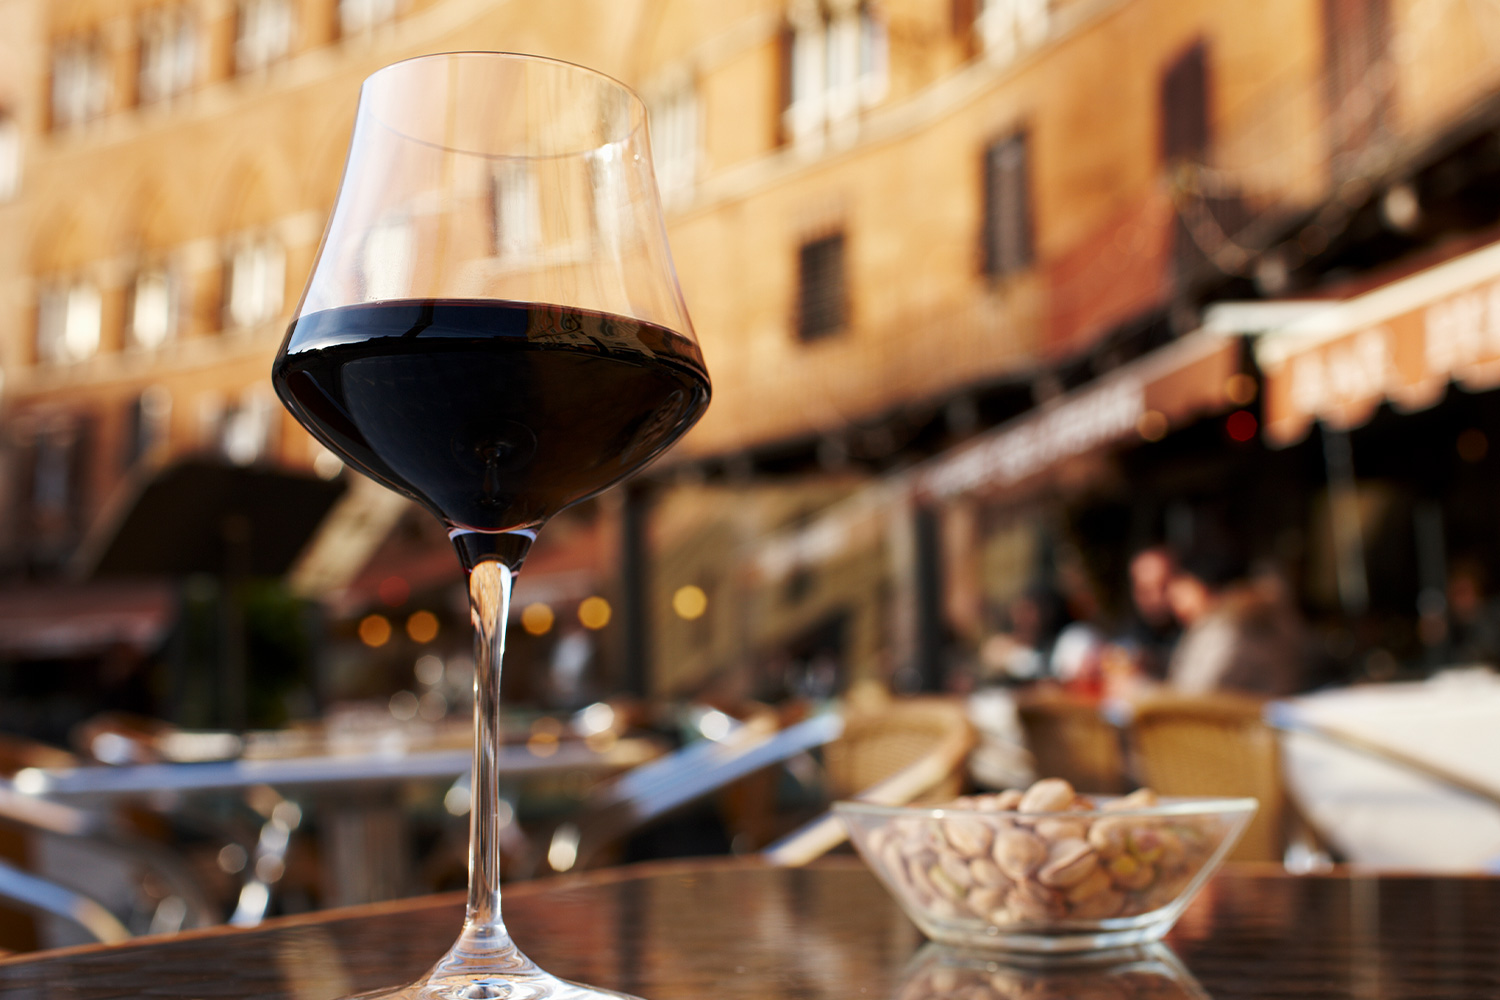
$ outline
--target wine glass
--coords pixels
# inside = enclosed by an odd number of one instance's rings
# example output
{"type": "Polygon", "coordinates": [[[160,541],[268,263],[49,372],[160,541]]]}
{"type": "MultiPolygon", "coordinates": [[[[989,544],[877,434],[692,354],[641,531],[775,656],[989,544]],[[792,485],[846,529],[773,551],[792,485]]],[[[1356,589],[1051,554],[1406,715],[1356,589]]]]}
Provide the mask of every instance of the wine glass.
{"type": "Polygon", "coordinates": [[[624,479],[660,454],[698,420],[711,391],[670,258],[651,162],[644,105],[629,89],[609,77],[565,62],[517,54],[468,52],[423,56],[380,69],[363,84],[345,173],[309,283],[272,370],[283,403],[314,436],[359,471],[420,503],[444,522],[466,572],[476,639],[475,720],[469,897],[458,943],[417,983],[368,996],[453,1000],[617,997],[622,995],[565,982],[542,972],[514,946],[501,916],[496,760],[499,749],[499,678],[512,582],[538,530],[552,515],[624,479]]]}

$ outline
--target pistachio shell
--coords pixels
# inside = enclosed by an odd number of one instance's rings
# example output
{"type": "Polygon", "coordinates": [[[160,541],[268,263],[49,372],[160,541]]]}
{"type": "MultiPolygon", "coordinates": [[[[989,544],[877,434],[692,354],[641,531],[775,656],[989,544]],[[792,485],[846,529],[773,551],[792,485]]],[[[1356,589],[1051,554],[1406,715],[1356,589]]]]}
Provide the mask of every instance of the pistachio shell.
{"type": "Polygon", "coordinates": [[[1005,887],[1009,885],[1009,881],[991,857],[973,859],[969,864],[969,872],[974,883],[979,886],[992,888],[1005,887]]]}
{"type": "Polygon", "coordinates": [[[1017,808],[1024,813],[1053,812],[1065,810],[1072,806],[1076,793],[1072,786],[1066,780],[1055,778],[1039,780],[1029,788],[1021,799],[1017,808]]]}
{"type": "Polygon", "coordinates": [[[993,849],[993,858],[1002,872],[1013,880],[1020,881],[1029,877],[1048,857],[1048,850],[1044,841],[1029,832],[1014,828],[997,836],[993,849]]]}
{"type": "Polygon", "coordinates": [[[1037,880],[1046,886],[1053,888],[1068,888],[1077,884],[1098,868],[1099,857],[1085,841],[1075,839],[1057,842],[1053,847],[1046,862],[1037,873],[1037,880]]]}
{"type": "Polygon", "coordinates": [[[945,818],[942,822],[942,832],[948,844],[961,855],[966,858],[976,858],[989,854],[993,841],[993,832],[989,825],[983,820],[976,817],[957,816],[945,818]]]}

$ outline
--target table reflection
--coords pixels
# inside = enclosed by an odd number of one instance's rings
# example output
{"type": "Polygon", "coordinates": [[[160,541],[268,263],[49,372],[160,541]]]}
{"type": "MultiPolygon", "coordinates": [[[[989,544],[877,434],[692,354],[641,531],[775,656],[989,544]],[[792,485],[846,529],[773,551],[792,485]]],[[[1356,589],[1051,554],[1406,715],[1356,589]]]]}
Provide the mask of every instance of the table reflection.
{"type": "Polygon", "coordinates": [[[1159,944],[1073,956],[1030,956],[966,951],[929,943],[913,957],[893,995],[893,1000],[1115,1000],[1212,1000],[1169,948],[1159,944]]]}

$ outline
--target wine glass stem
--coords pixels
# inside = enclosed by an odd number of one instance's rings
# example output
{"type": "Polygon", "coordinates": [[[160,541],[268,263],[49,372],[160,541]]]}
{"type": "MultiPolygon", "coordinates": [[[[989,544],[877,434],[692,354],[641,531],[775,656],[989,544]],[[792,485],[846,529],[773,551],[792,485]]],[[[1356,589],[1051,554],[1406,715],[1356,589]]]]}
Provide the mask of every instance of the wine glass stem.
{"type": "Polygon", "coordinates": [[[498,758],[503,745],[500,724],[500,683],[506,625],[514,575],[512,569],[499,559],[485,559],[472,565],[469,576],[470,606],[475,635],[475,735],[471,790],[471,818],[469,895],[463,936],[469,947],[482,952],[514,951],[502,917],[500,880],[501,868],[498,758]]]}

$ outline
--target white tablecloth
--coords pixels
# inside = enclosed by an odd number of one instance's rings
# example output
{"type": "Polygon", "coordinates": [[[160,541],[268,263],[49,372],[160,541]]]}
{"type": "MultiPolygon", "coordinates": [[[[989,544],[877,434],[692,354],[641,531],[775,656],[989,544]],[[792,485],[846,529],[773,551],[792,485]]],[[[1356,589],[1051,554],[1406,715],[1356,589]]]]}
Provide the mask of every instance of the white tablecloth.
{"type": "MultiPolygon", "coordinates": [[[[1292,795],[1314,826],[1352,863],[1387,869],[1416,869],[1451,872],[1500,871],[1500,808],[1461,794],[1403,768],[1303,733],[1283,736],[1286,775],[1292,795]]],[[[1351,734],[1456,774],[1500,792],[1500,677],[1484,669],[1443,673],[1426,682],[1380,685],[1329,691],[1289,700],[1275,708],[1319,726],[1351,734]]]]}

